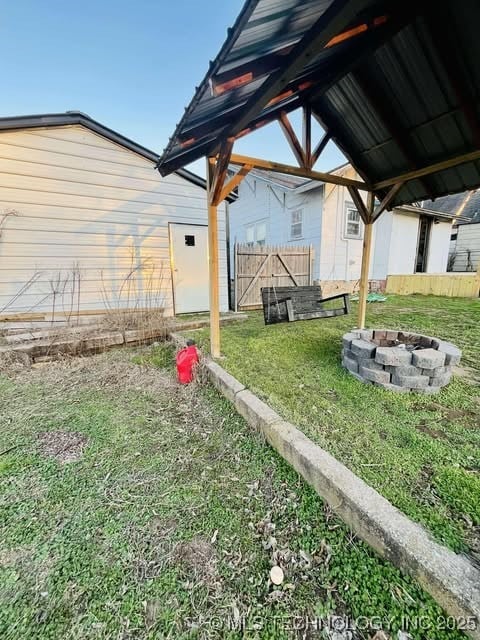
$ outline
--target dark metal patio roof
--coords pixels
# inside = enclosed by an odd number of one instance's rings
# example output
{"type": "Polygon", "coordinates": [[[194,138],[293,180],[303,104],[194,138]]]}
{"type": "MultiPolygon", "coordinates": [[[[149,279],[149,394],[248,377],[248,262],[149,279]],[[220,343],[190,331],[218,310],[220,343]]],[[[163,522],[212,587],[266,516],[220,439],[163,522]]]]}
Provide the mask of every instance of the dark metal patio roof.
{"type": "MultiPolygon", "coordinates": [[[[280,114],[307,105],[365,180],[371,185],[480,149],[480,38],[480,3],[476,0],[442,0],[437,2],[416,0],[247,0],[226,41],[197,90],[159,161],[159,171],[165,175],[203,156],[216,153],[222,140],[239,137],[278,118],[280,114]]],[[[430,175],[408,181],[395,197],[393,205],[438,197],[480,186],[480,160],[474,160],[430,175]]],[[[380,196],[387,192],[381,187],[376,190],[380,196]]]]}

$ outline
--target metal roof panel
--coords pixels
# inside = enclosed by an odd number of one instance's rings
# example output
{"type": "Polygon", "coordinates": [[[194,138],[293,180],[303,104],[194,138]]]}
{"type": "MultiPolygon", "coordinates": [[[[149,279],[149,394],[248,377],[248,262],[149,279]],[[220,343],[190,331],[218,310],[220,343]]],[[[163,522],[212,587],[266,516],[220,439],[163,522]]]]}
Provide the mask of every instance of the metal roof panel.
{"type": "MultiPolygon", "coordinates": [[[[203,155],[217,152],[221,141],[232,134],[249,106],[248,130],[279,116],[280,109],[309,104],[362,176],[374,184],[429,165],[480,149],[480,49],[480,4],[475,0],[463,0],[461,10],[455,0],[433,3],[426,0],[309,0],[249,0],[246,4],[178,126],[159,163],[160,172],[166,173],[203,155]],[[327,30],[335,21],[338,26],[334,40],[312,52],[292,74],[290,64],[315,28],[327,30]],[[274,102],[262,99],[267,87],[280,85],[285,81],[274,102]],[[188,137],[194,129],[202,135],[188,137]]],[[[399,204],[441,195],[480,185],[480,162],[471,162],[408,182],[397,194],[394,203],[399,204]]]]}

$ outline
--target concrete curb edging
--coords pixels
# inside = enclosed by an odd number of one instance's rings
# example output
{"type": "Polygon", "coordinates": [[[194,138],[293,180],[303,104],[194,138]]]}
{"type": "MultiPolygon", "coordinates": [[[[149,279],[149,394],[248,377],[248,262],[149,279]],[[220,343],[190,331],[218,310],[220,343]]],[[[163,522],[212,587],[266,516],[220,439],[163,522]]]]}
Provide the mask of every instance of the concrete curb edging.
{"type": "MultiPolygon", "coordinates": [[[[410,519],[372,488],[331,455],[304,435],[299,429],[285,420],[215,362],[205,357],[207,371],[213,384],[231,402],[250,425],[262,433],[271,446],[304,478],[354,532],[380,555],[417,580],[420,584],[445,610],[450,615],[456,617],[463,630],[476,640],[480,640],[480,572],[468,559],[453,552],[436,542],[424,528],[410,519]]],[[[183,346],[186,340],[179,334],[171,334],[171,339],[178,345],[183,346]]]]}

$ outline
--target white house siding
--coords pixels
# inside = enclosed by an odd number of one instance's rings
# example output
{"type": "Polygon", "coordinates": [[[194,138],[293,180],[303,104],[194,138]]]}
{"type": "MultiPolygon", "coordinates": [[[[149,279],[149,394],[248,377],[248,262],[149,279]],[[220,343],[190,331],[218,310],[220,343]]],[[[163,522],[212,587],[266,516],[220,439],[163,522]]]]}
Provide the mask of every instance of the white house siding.
{"type": "MultiPolygon", "coordinates": [[[[153,162],[79,125],[74,126],[0,132],[0,315],[16,313],[51,312],[54,300],[58,311],[68,312],[72,304],[71,281],[73,270],[78,267],[80,274],[80,310],[86,312],[112,307],[152,306],[153,301],[160,303],[170,315],[173,311],[168,228],[168,223],[207,224],[206,191],[175,174],[162,178],[154,168],[153,162]],[[136,270],[129,286],[123,284],[132,268],[136,270]]],[[[222,310],[228,309],[225,211],[223,205],[219,210],[219,236],[222,310]]]]}
{"type": "Polygon", "coordinates": [[[450,241],[452,230],[452,225],[451,221],[439,220],[436,224],[432,224],[427,264],[427,273],[441,273],[446,272],[447,266],[450,241]]]}
{"type": "Polygon", "coordinates": [[[373,255],[370,274],[371,279],[376,280],[385,280],[389,270],[389,265],[391,245],[392,234],[394,215],[392,211],[385,211],[376,222],[374,226],[373,255]]]}
{"type": "MultiPolygon", "coordinates": [[[[350,205],[354,207],[353,203],[346,188],[328,184],[325,187],[324,208],[322,219],[322,229],[320,251],[320,267],[319,280],[324,281],[355,281],[360,279],[363,242],[363,224],[361,224],[361,233],[360,238],[346,238],[346,206],[350,205]]],[[[351,166],[348,170],[342,170],[339,174],[350,178],[357,177],[351,166]]]]}
{"type": "MultiPolygon", "coordinates": [[[[404,212],[396,208],[390,215],[392,220],[391,229],[391,235],[389,243],[388,270],[386,275],[409,274],[415,273],[419,226],[420,219],[418,215],[404,212]]],[[[441,220],[431,225],[426,273],[441,273],[446,272],[451,231],[451,222],[447,220],[441,220]]],[[[376,252],[384,231],[380,225],[377,230],[377,239],[376,252]]],[[[376,224],[381,225],[381,220],[376,224]]]]}
{"type": "Polygon", "coordinates": [[[453,267],[453,271],[480,270],[480,223],[458,225],[458,233],[455,250],[456,255],[453,267]]]}
{"type": "Polygon", "coordinates": [[[418,238],[419,218],[416,214],[408,215],[400,214],[396,209],[395,213],[392,217],[392,222],[389,259],[387,275],[400,274],[411,274],[415,272],[415,264],[418,238]]]}
{"type": "MultiPolygon", "coordinates": [[[[229,207],[231,251],[231,267],[233,275],[233,252],[235,243],[243,243],[247,242],[246,231],[250,225],[265,221],[267,227],[266,244],[271,245],[313,246],[317,248],[320,242],[323,188],[302,192],[289,190],[272,184],[260,178],[251,175],[246,177],[239,187],[239,199],[229,207]],[[299,209],[303,210],[303,230],[302,237],[294,240],[290,239],[291,217],[291,212],[299,209]]],[[[319,268],[318,253],[314,260],[314,279],[318,278],[319,268]]]]}

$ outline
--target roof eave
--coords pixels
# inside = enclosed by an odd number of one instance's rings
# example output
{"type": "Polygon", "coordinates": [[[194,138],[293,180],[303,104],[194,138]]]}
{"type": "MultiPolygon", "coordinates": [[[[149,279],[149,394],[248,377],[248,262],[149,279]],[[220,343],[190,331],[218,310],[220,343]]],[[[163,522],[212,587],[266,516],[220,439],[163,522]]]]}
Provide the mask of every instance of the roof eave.
{"type": "MultiPolygon", "coordinates": [[[[104,125],[82,112],[78,111],[70,111],[63,113],[41,114],[5,117],[0,117],[0,131],[66,126],[81,125],[103,137],[157,164],[160,156],[155,152],[139,144],[127,137],[104,125]]],[[[185,168],[180,168],[173,173],[206,190],[206,180],[185,168]]]]}

